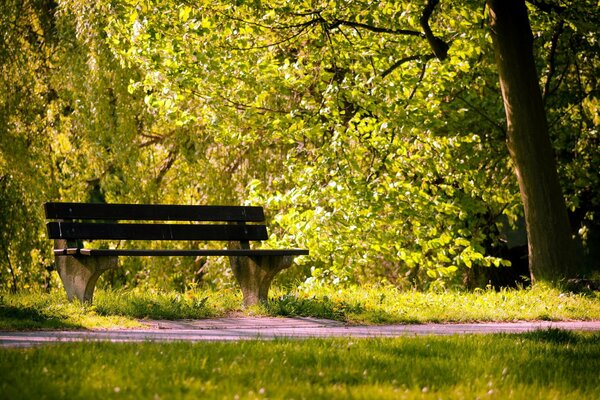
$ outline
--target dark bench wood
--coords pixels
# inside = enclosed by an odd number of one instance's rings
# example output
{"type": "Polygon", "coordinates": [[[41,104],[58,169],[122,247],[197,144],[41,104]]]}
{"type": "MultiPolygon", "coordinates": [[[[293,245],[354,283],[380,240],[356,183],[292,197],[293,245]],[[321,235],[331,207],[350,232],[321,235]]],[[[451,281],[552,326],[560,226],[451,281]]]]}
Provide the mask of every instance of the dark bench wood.
{"type": "Polygon", "coordinates": [[[277,273],[291,266],[294,256],[310,254],[306,249],[250,249],[250,242],[266,240],[268,236],[262,207],[228,206],[151,205],[121,204],[63,203],[45,203],[47,223],[48,239],[54,239],[54,252],[57,270],[70,300],[76,298],[83,302],[92,302],[96,281],[104,271],[118,267],[118,256],[228,256],[233,273],[241,288],[246,306],[267,301],[270,284],[277,273]],[[227,242],[227,247],[219,249],[107,249],[85,248],[82,243],[93,240],[164,241],[210,241],[227,242]]]}

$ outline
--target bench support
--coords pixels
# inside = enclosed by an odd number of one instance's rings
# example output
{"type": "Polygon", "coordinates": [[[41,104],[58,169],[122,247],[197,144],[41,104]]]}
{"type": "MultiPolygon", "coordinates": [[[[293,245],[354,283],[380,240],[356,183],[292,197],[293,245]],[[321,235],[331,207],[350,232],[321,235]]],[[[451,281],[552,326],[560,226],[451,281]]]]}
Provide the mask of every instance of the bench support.
{"type": "MultiPolygon", "coordinates": [[[[268,292],[272,281],[277,273],[291,266],[294,258],[293,256],[229,256],[230,264],[234,275],[243,293],[243,301],[245,307],[256,305],[260,303],[265,304],[268,302],[268,292]]],[[[246,248],[246,243],[230,242],[228,248],[233,249],[246,248]]]]}
{"type": "MultiPolygon", "coordinates": [[[[118,257],[114,256],[69,256],[55,256],[56,268],[67,293],[68,300],[71,301],[75,298],[82,302],[88,303],[92,302],[95,285],[99,277],[104,271],[118,267],[118,257]]],[[[55,240],[55,248],[66,248],[66,240],[55,240]]]]}

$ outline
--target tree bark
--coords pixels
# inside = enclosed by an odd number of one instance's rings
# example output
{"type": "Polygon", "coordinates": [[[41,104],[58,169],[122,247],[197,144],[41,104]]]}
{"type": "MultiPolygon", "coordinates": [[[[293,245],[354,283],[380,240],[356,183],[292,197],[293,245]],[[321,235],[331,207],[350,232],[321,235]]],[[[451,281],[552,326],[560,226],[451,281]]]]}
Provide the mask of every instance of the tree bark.
{"type": "Polygon", "coordinates": [[[507,122],[507,145],[514,164],[524,208],[528,239],[529,253],[529,266],[532,282],[543,281],[555,284],[566,278],[575,270],[575,251],[566,206],[559,183],[556,164],[533,56],[533,37],[524,0],[487,0],[490,12],[490,20],[491,30],[507,122]]]}

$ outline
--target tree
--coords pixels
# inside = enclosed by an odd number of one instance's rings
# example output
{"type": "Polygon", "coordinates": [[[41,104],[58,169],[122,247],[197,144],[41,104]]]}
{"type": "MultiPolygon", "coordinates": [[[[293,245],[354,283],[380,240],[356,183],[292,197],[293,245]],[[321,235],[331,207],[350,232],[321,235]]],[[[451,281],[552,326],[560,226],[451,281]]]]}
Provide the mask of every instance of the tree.
{"type": "Polygon", "coordinates": [[[0,3],[0,90],[3,94],[0,102],[0,282],[12,291],[51,282],[51,275],[47,271],[53,262],[50,243],[45,237],[43,203],[51,200],[86,201],[93,193],[108,197],[109,201],[132,201],[142,196],[156,197],[157,187],[172,163],[163,162],[162,158],[169,150],[145,126],[152,125],[153,117],[144,113],[144,98],[132,96],[128,91],[129,80],[136,77],[135,70],[121,68],[106,44],[102,34],[104,13],[85,2],[74,2],[46,0],[10,0],[0,3]]]}
{"type": "Polygon", "coordinates": [[[55,43],[52,15],[54,10],[51,1],[7,1],[0,4],[0,90],[2,94],[0,101],[0,279],[4,287],[15,291],[34,282],[41,284],[47,277],[47,273],[43,267],[48,265],[46,252],[41,249],[43,224],[31,223],[40,220],[42,209],[38,199],[54,195],[56,187],[47,186],[47,179],[52,173],[52,164],[42,161],[48,159],[49,139],[45,133],[50,121],[47,105],[55,102],[55,93],[51,88],[48,72],[53,67],[50,59],[55,43]],[[8,272],[8,278],[4,278],[4,272],[8,272]]]}
{"type": "Polygon", "coordinates": [[[506,115],[507,125],[507,144],[514,163],[524,208],[528,236],[529,256],[529,263],[532,280],[546,281],[555,283],[570,276],[576,270],[577,260],[574,256],[574,252],[571,229],[564,199],[560,186],[541,93],[533,55],[533,37],[524,0],[488,0],[487,4],[490,8],[490,22],[506,115]]]}
{"type": "MultiPolygon", "coordinates": [[[[515,113],[505,114],[494,51],[490,23],[496,24],[495,2],[429,1],[309,1],[238,2],[161,0],[155,1],[10,0],[1,4],[0,83],[5,95],[0,100],[0,192],[3,214],[0,222],[2,282],[21,287],[42,277],[40,265],[51,258],[43,232],[42,201],[54,199],[82,201],[95,196],[110,202],[258,203],[265,205],[282,244],[311,248],[311,258],[300,260],[312,281],[387,282],[400,286],[460,285],[474,267],[503,267],[509,264],[502,226],[520,216],[523,208],[513,169],[535,159],[517,157],[519,140],[531,135],[518,133],[515,113]],[[513,159],[506,145],[507,136],[516,152],[513,159]]],[[[534,41],[521,49],[516,61],[529,60],[529,85],[538,80],[531,72],[533,58],[545,109],[535,108],[539,119],[547,112],[549,124],[535,134],[550,139],[557,152],[558,174],[570,210],[582,237],[600,213],[597,128],[600,118],[597,87],[600,65],[594,8],[590,1],[530,1],[522,26],[533,32],[534,41]]],[[[135,273],[117,277],[124,283],[134,280],[182,287],[194,278],[191,261],[178,260],[168,277],[149,260],[131,260],[135,273]]],[[[556,281],[565,273],[554,268],[537,271],[535,265],[550,265],[533,256],[533,278],[556,281]]],[[[212,273],[200,260],[197,271],[212,273]]],[[[548,171],[556,167],[536,165],[535,170],[548,171]]],[[[502,74],[521,64],[511,63],[502,74]]],[[[526,183],[522,190],[537,190],[526,183]]],[[[206,279],[220,280],[224,273],[206,279]]]]}
{"type": "MultiPolygon", "coordinates": [[[[531,240],[531,268],[535,279],[557,281],[575,260],[556,254],[566,248],[571,240],[550,151],[547,127],[536,131],[547,143],[540,156],[523,157],[516,143],[530,134],[518,134],[516,116],[510,107],[508,130],[502,126],[496,93],[507,88],[508,77],[502,75],[502,90],[492,78],[496,64],[488,51],[490,34],[481,15],[483,2],[432,1],[422,2],[278,2],[267,5],[252,3],[206,3],[164,2],[126,8],[107,28],[115,49],[126,60],[139,66],[145,76],[138,86],[153,89],[147,100],[172,116],[175,110],[190,115],[223,143],[274,150],[270,154],[286,161],[271,168],[261,163],[265,176],[248,175],[250,194],[281,211],[282,228],[290,231],[290,236],[312,241],[303,245],[324,250],[312,252],[326,270],[339,274],[338,266],[350,264],[381,265],[399,279],[425,271],[432,280],[449,275],[459,267],[502,265],[493,255],[498,242],[498,215],[513,217],[518,213],[508,172],[508,158],[504,142],[507,135],[520,180],[532,167],[545,178],[528,177],[522,185],[531,240]],[[541,192],[548,192],[557,211],[547,211],[541,220],[531,215],[543,210],[546,197],[533,199],[529,192],[548,179],[541,192]],[[289,226],[316,226],[332,234],[327,242],[289,226]],[[560,220],[560,233],[546,235],[548,218],[560,220]]],[[[527,69],[524,89],[539,93],[531,45],[514,54],[516,67],[527,69]]],[[[524,3],[519,1],[521,29],[515,36],[532,37],[524,3]]],[[[550,29],[553,20],[537,15],[538,29],[550,29]]],[[[553,12],[558,7],[535,1],[539,9],[553,12]]],[[[537,118],[545,121],[544,110],[537,105],[537,118]]],[[[542,46],[535,47],[538,63],[542,46]]],[[[490,11],[499,6],[489,1],[490,11]]],[[[548,70],[547,83],[554,74],[548,70]]]]}

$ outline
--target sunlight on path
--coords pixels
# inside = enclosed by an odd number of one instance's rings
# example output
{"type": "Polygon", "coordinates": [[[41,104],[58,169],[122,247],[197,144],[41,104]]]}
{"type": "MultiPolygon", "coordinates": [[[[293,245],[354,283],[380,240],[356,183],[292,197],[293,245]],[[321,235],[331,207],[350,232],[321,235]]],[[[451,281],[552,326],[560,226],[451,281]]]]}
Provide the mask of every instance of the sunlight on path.
{"type": "Polygon", "coordinates": [[[203,320],[159,321],[142,321],[147,327],[143,329],[119,329],[101,330],[0,332],[0,347],[28,346],[47,343],[83,341],[139,342],[146,341],[223,341],[246,340],[270,340],[280,338],[296,338],[350,337],[365,338],[425,335],[485,334],[498,333],[519,333],[550,328],[579,331],[600,331],[600,321],[560,321],[554,322],[546,321],[526,322],[402,325],[360,326],[346,325],[337,321],[309,318],[273,318],[241,317],[203,320]]]}

